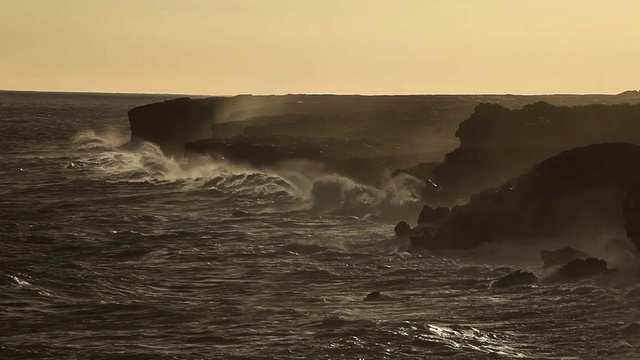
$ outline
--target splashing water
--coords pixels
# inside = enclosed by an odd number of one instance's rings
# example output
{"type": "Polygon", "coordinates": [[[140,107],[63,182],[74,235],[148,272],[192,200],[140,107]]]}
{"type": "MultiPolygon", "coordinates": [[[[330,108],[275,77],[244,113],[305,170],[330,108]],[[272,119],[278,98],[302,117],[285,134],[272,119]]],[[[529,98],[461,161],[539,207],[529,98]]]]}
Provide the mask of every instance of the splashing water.
{"type": "Polygon", "coordinates": [[[160,184],[179,183],[186,189],[204,188],[239,194],[259,196],[276,195],[285,195],[312,201],[311,209],[316,212],[343,215],[368,216],[372,215],[391,221],[401,219],[403,215],[415,216],[420,206],[419,196],[423,183],[414,177],[405,174],[394,178],[388,176],[381,189],[361,184],[344,176],[323,172],[323,165],[307,161],[286,162],[267,168],[258,169],[204,156],[196,157],[181,161],[173,157],[166,157],[158,145],[147,142],[138,142],[135,147],[127,145],[121,134],[113,132],[99,133],[90,130],[78,133],[73,139],[78,151],[89,150],[94,152],[86,161],[95,164],[99,175],[119,181],[154,183],[160,184]]]}

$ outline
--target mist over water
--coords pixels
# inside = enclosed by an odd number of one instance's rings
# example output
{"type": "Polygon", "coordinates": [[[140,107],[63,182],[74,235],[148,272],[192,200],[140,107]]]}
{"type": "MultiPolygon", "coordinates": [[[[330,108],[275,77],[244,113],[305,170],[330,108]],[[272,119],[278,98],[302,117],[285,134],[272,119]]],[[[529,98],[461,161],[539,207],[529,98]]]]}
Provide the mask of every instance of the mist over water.
{"type": "MultiPolygon", "coordinates": [[[[186,160],[165,157],[157,146],[147,143],[128,146],[126,110],[157,99],[118,96],[1,94],[0,183],[0,359],[134,358],[149,359],[293,359],[306,358],[339,359],[427,358],[438,359],[636,359],[640,347],[638,335],[627,332],[628,324],[640,321],[640,285],[628,260],[603,245],[584,250],[609,260],[621,270],[603,277],[572,282],[558,280],[540,266],[538,247],[513,244],[487,245],[471,252],[408,252],[406,240],[393,237],[393,224],[402,219],[414,224],[422,204],[419,200],[423,182],[408,175],[388,179],[377,189],[325,171],[320,164],[302,161],[261,169],[210,158],[186,160]],[[538,285],[496,289],[490,283],[505,274],[505,267],[534,271],[542,280],[538,285]],[[372,290],[384,294],[380,301],[363,301],[372,290]]],[[[602,245],[617,234],[596,234],[603,239],[546,239],[550,247],[589,243],[602,245]]]]}

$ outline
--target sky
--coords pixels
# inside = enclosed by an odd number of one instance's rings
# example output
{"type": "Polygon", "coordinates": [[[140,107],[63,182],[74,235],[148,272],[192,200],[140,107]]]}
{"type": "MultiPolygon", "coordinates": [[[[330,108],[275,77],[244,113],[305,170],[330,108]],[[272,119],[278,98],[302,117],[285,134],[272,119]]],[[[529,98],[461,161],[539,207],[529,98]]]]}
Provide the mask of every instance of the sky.
{"type": "Polygon", "coordinates": [[[613,93],[640,88],[640,0],[285,0],[0,0],[0,89],[93,92],[119,92],[230,95],[241,93],[266,94],[304,93],[363,94],[486,94],[613,93]]]}

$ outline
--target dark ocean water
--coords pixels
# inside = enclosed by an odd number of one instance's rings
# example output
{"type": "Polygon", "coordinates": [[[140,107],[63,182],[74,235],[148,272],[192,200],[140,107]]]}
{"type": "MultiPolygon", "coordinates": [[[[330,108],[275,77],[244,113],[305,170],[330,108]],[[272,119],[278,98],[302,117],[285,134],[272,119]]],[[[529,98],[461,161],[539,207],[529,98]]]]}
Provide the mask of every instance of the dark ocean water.
{"type": "MultiPolygon", "coordinates": [[[[420,207],[415,179],[401,179],[375,190],[334,175],[317,173],[311,164],[289,164],[266,172],[207,160],[187,165],[166,157],[151,143],[132,150],[120,147],[129,139],[126,110],[164,97],[107,95],[0,93],[0,359],[369,359],[640,359],[640,334],[629,332],[627,326],[640,320],[640,283],[626,270],[595,279],[574,282],[556,281],[542,267],[537,255],[540,247],[490,246],[469,253],[409,253],[404,242],[393,237],[393,221],[416,218],[420,207]],[[490,288],[491,282],[505,274],[504,266],[535,271],[543,279],[539,285],[501,289],[490,288]],[[371,291],[383,292],[381,301],[362,300],[371,291]]],[[[557,239],[547,245],[562,245],[557,239]]]]}

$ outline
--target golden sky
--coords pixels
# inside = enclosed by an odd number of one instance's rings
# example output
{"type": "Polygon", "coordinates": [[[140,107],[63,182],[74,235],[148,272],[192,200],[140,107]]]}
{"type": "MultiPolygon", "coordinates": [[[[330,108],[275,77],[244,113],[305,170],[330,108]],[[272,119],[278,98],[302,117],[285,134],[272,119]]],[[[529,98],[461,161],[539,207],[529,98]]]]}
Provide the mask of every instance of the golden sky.
{"type": "Polygon", "coordinates": [[[0,0],[0,89],[206,94],[357,93],[367,94],[500,93],[613,93],[640,88],[640,0],[250,0],[0,0]]]}

